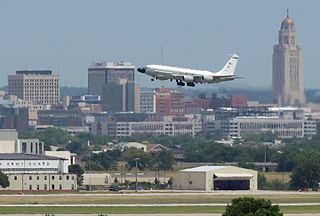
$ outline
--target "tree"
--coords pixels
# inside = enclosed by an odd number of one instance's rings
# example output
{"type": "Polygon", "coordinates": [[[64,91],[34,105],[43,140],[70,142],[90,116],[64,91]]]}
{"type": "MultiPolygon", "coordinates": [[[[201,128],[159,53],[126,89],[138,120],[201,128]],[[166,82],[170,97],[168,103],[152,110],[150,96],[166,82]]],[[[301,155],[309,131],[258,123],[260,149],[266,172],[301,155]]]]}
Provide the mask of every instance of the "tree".
{"type": "Polygon", "coordinates": [[[170,177],[168,181],[168,184],[171,190],[173,187],[172,188],[173,185],[173,179],[174,181],[173,177],[170,177]]]}
{"type": "Polygon", "coordinates": [[[232,204],[227,206],[225,213],[221,215],[224,216],[240,216],[238,215],[245,216],[281,216],[284,214],[279,212],[280,210],[278,205],[272,205],[271,201],[269,200],[261,199],[257,199],[250,197],[239,197],[241,198],[236,198],[232,200],[232,204]]]}
{"type": "Polygon", "coordinates": [[[69,165],[68,169],[69,173],[74,174],[78,175],[77,176],[77,182],[78,186],[81,186],[83,181],[83,175],[84,171],[82,167],[78,164],[72,164],[74,165],[69,165]]]}
{"type": "Polygon", "coordinates": [[[10,183],[8,179],[8,176],[0,171],[0,187],[5,188],[10,186],[10,183]]]}
{"type": "Polygon", "coordinates": [[[117,184],[118,184],[118,180],[116,176],[114,179],[114,183],[117,184]]]}
{"type": "Polygon", "coordinates": [[[172,169],[172,167],[175,161],[174,162],[174,157],[172,151],[167,150],[163,150],[163,151],[158,152],[155,156],[157,162],[160,170],[168,170],[172,169]]]}
{"type": "Polygon", "coordinates": [[[123,156],[128,165],[129,169],[133,168],[136,166],[136,162],[135,158],[139,158],[139,160],[137,163],[138,169],[143,170],[146,168],[151,167],[153,166],[155,162],[153,156],[149,153],[147,153],[141,150],[138,150],[134,148],[131,148],[124,151],[123,156]]]}
{"type": "Polygon", "coordinates": [[[293,189],[310,188],[318,188],[318,185],[320,177],[320,151],[318,150],[315,150],[311,151],[303,151],[297,154],[297,155],[294,160],[294,162],[295,166],[294,166],[292,174],[290,183],[290,187],[293,189]]]}
{"type": "Polygon", "coordinates": [[[258,175],[258,189],[261,190],[266,189],[267,184],[267,180],[265,176],[259,172],[258,175]]]}
{"type": "Polygon", "coordinates": [[[87,162],[86,169],[91,168],[91,171],[92,170],[109,170],[115,167],[116,165],[116,160],[113,156],[111,152],[110,154],[108,150],[107,152],[102,152],[97,154],[93,154],[90,160],[88,161],[87,162]],[[89,164],[91,164],[91,167],[90,166],[89,164]]]}

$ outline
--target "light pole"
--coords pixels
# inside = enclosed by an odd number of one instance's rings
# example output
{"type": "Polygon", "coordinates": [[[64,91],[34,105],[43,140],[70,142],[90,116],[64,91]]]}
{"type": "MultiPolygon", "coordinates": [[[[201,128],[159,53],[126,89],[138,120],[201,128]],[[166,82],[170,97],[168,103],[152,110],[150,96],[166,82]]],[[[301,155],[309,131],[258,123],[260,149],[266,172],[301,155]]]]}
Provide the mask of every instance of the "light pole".
{"type": "Polygon", "coordinates": [[[141,159],[139,158],[134,158],[135,162],[136,173],[135,174],[136,179],[135,186],[135,192],[137,192],[137,171],[138,167],[137,164],[138,166],[137,162],[141,159]]]}
{"type": "Polygon", "coordinates": [[[91,156],[90,141],[89,139],[88,141],[89,155],[89,190],[90,192],[92,188],[90,187],[92,187],[91,184],[91,159],[92,161],[91,156]]]}
{"type": "Polygon", "coordinates": [[[264,161],[263,172],[266,172],[266,168],[267,164],[266,166],[267,158],[267,146],[268,145],[264,144],[264,161]]]}

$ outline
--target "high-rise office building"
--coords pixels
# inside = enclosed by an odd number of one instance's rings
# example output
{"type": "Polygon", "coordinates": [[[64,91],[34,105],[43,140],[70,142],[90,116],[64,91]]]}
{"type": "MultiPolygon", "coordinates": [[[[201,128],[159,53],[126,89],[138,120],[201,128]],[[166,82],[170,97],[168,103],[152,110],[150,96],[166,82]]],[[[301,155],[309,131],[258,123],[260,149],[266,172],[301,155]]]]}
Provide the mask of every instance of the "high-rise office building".
{"type": "Polygon", "coordinates": [[[165,115],[183,115],[185,114],[185,110],[184,93],[166,88],[158,88],[160,89],[156,89],[155,98],[156,96],[156,111],[165,115]]]}
{"type": "Polygon", "coordinates": [[[304,84],[304,78],[303,63],[302,50],[301,46],[297,44],[297,33],[295,29],[295,24],[293,19],[289,18],[289,14],[287,10],[287,17],[282,21],[281,26],[279,33],[279,44],[273,46],[273,77],[272,75],[273,82],[273,102],[281,106],[288,105],[300,105],[305,103],[304,84]]]}
{"type": "Polygon", "coordinates": [[[104,111],[113,112],[140,112],[140,87],[134,83],[132,82],[128,82],[125,80],[120,80],[120,82],[118,83],[109,83],[104,85],[103,88],[102,104],[102,108],[104,111]]]}
{"type": "Polygon", "coordinates": [[[35,104],[59,104],[60,94],[59,76],[53,74],[51,70],[22,70],[18,71],[17,70],[15,75],[8,75],[9,95],[15,95],[19,98],[27,101],[31,101],[35,104]]]}
{"type": "Polygon", "coordinates": [[[155,102],[156,104],[155,95],[155,91],[153,90],[141,90],[140,95],[140,111],[144,113],[151,112],[156,112],[156,107],[155,102]]]}
{"type": "Polygon", "coordinates": [[[88,93],[91,95],[98,95],[102,97],[103,110],[110,112],[140,112],[140,87],[134,83],[134,73],[135,67],[129,63],[121,62],[101,62],[99,63],[94,63],[88,70],[88,93]]]}
{"type": "Polygon", "coordinates": [[[134,82],[134,73],[135,67],[129,63],[121,62],[103,62],[93,63],[88,69],[88,94],[91,95],[97,95],[101,96],[103,95],[102,91],[105,84],[114,83],[119,83],[120,78],[121,80],[125,79],[129,82],[134,82]]]}

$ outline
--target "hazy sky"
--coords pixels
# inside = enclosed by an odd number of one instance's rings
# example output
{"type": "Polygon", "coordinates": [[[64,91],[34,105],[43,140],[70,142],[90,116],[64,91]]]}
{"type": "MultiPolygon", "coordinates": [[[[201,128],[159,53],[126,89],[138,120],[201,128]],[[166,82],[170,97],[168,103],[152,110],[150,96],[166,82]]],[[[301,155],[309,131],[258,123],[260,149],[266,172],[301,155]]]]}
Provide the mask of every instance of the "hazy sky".
{"type": "MultiPolygon", "coordinates": [[[[286,16],[286,8],[290,9],[290,17],[294,19],[298,33],[298,41],[302,45],[304,54],[305,88],[317,88],[320,80],[319,71],[320,67],[319,54],[320,42],[319,14],[320,1],[276,0],[263,1],[253,0],[216,1],[210,0],[205,1],[169,0],[154,1],[150,0],[104,1],[57,0],[53,1],[35,0],[22,1],[14,0],[1,0],[0,5],[0,27],[1,31],[0,40],[0,86],[7,85],[7,75],[11,74],[20,69],[52,69],[60,75],[61,85],[87,87],[87,67],[94,61],[108,60],[107,61],[121,60],[130,62],[136,66],[143,66],[147,64],[160,63],[160,48],[164,46],[164,64],[199,69],[219,70],[225,63],[230,53],[237,53],[240,57],[237,74],[246,77],[246,79],[230,82],[228,86],[253,86],[270,87],[272,74],[272,47],[278,40],[278,33],[281,22],[286,16]]],[[[136,80],[143,86],[149,86],[153,83],[143,75],[139,75],[136,80]]],[[[156,84],[169,85],[169,81],[157,81],[156,84]]]]}

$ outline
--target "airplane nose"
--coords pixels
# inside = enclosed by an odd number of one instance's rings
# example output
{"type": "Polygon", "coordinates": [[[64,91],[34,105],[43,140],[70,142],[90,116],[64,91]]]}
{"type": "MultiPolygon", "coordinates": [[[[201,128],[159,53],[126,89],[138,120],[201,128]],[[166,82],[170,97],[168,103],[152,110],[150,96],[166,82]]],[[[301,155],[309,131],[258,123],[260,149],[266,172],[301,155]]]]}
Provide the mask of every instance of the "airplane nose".
{"type": "Polygon", "coordinates": [[[141,67],[136,70],[141,73],[145,73],[146,71],[147,70],[143,67],[141,67]]]}

